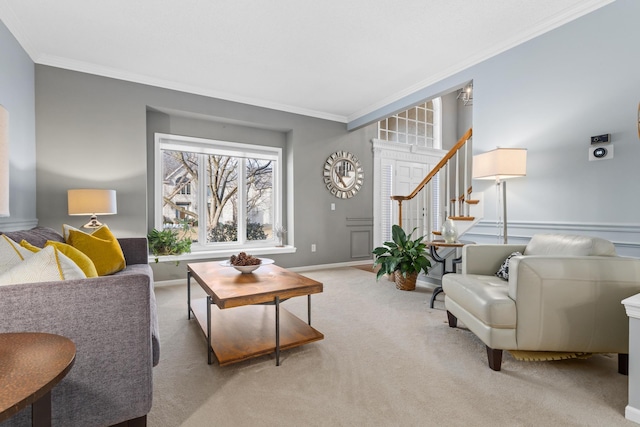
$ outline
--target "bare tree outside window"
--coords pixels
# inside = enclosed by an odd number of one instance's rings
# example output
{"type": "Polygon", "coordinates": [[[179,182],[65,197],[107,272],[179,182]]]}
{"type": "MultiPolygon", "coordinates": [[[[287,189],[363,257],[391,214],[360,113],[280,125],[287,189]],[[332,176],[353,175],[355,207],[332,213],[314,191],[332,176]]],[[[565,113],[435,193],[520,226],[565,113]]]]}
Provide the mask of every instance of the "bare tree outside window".
{"type": "Polygon", "coordinates": [[[272,195],[273,179],[272,162],[259,159],[246,159],[247,209],[247,218],[246,227],[248,240],[264,240],[273,235],[273,216],[272,195]]]}
{"type": "Polygon", "coordinates": [[[192,240],[197,241],[199,226],[205,226],[205,243],[252,241],[265,241],[273,238],[274,210],[273,190],[274,180],[273,160],[257,158],[244,158],[222,155],[196,153],[188,151],[162,150],[162,175],[163,179],[162,196],[163,228],[176,228],[188,224],[191,228],[192,240]],[[246,202],[241,216],[239,210],[239,183],[243,180],[245,184],[243,198],[246,202]],[[198,202],[202,191],[206,192],[204,210],[199,207],[198,202]],[[200,182],[199,171],[205,170],[204,182],[200,182]],[[238,227],[239,218],[244,218],[243,227],[238,227]],[[239,230],[243,230],[243,236],[238,235],[239,230]]]}

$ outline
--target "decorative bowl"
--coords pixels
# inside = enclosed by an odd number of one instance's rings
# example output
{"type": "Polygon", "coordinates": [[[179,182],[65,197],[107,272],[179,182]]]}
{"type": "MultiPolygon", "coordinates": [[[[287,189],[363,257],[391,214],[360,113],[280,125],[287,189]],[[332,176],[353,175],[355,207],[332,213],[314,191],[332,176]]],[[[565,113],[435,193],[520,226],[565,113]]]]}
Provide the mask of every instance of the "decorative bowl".
{"type": "Polygon", "coordinates": [[[253,265],[242,266],[238,266],[231,264],[229,260],[227,260],[220,262],[220,265],[227,267],[232,267],[243,274],[247,274],[251,273],[255,270],[262,266],[274,263],[273,259],[263,258],[258,258],[261,260],[261,264],[253,265]]]}

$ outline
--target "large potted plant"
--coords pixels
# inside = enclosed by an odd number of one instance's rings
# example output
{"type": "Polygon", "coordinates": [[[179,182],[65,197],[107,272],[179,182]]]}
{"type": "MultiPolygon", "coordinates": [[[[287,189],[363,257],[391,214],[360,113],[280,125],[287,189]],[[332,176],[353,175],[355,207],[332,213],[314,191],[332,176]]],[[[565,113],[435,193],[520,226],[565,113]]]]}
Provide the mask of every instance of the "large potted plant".
{"type": "Polygon", "coordinates": [[[418,274],[422,271],[426,274],[431,264],[427,256],[426,246],[423,242],[424,236],[414,239],[411,238],[416,229],[415,227],[408,236],[401,227],[397,225],[393,225],[392,230],[392,241],[385,242],[383,246],[375,248],[372,252],[374,255],[374,267],[380,266],[376,279],[388,274],[393,274],[397,288],[401,290],[414,290],[418,274]]]}

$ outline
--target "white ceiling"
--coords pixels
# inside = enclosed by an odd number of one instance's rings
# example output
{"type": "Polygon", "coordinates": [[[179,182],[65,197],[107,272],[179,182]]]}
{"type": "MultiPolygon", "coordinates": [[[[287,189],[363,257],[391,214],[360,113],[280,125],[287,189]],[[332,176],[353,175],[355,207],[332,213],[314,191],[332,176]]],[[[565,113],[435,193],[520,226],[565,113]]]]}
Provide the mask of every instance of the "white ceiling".
{"type": "Polygon", "coordinates": [[[187,0],[0,0],[0,17],[35,63],[48,65],[344,122],[351,121],[492,56],[607,4],[614,0],[187,0]]]}

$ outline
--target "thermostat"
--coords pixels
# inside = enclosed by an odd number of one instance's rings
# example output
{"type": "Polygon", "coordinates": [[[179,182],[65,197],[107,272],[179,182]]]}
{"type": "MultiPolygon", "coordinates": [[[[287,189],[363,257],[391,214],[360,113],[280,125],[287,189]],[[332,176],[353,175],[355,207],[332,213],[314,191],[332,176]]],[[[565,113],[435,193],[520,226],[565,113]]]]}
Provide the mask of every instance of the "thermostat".
{"type": "Polygon", "coordinates": [[[591,137],[591,144],[609,143],[610,141],[610,134],[602,134],[604,135],[592,136],[591,137]]]}
{"type": "Polygon", "coordinates": [[[608,152],[608,150],[604,147],[599,147],[593,150],[593,156],[596,158],[602,158],[606,156],[608,152]]]}
{"type": "Polygon", "coordinates": [[[589,161],[605,160],[613,158],[613,144],[595,144],[589,147],[589,161]]]}

